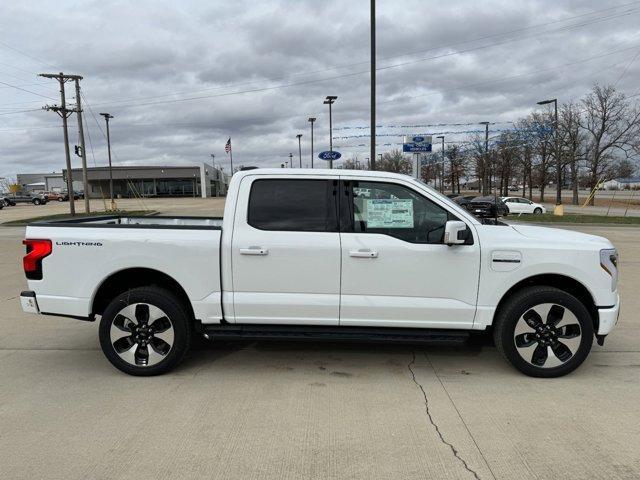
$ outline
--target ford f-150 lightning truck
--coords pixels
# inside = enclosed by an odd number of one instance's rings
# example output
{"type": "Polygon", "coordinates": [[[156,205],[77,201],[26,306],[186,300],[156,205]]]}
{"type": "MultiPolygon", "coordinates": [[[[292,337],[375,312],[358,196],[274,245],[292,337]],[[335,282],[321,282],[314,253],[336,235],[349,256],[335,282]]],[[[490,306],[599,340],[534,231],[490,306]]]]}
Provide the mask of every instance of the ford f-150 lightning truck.
{"type": "Polygon", "coordinates": [[[607,239],[571,231],[480,220],[428,186],[407,176],[378,171],[250,169],[233,175],[222,218],[113,216],[36,222],[26,228],[24,267],[29,288],[20,295],[24,312],[99,321],[99,340],[105,356],[117,368],[131,375],[152,375],[167,372],[182,360],[195,334],[211,339],[254,339],[273,338],[424,342],[461,342],[473,331],[491,331],[499,352],[517,369],[530,376],[555,377],[570,373],[586,359],[595,337],[601,344],[615,325],[619,311],[617,251],[607,239]]]}

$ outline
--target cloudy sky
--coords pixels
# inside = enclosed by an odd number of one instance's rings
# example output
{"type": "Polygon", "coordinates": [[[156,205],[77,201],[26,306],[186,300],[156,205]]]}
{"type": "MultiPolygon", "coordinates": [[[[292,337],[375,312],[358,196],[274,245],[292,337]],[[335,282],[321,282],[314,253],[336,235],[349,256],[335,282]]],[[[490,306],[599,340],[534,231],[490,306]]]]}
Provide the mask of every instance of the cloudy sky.
{"type": "MultiPolygon", "coordinates": [[[[44,105],[60,103],[57,82],[36,77],[39,72],[62,72],[83,75],[89,165],[104,165],[107,159],[101,112],[114,114],[111,130],[115,164],[168,165],[210,161],[210,153],[229,170],[223,144],[232,136],[235,164],[278,166],[297,150],[296,133],[302,133],[303,166],[309,164],[309,116],[316,116],[315,151],[328,148],[328,112],[322,101],[327,94],[339,96],[334,108],[334,138],[334,147],[346,156],[368,157],[369,85],[369,0],[250,1],[57,1],[3,2],[0,11],[0,177],[22,172],[60,171],[64,166],[61,121],[55,113],[38,110],[44,105]]],[[[472,126],[429,125],[493,121],[492,129],[508,128],[508,123],[532,111],[537,100],[556,97],[562,101],[577,100],[595,83],[617,83],[618,89],[630,95],[640,93],[640,2],[472,0],[441,1],[377,0],[378,94],[379,153],[395,148],[404,133],[445,133],[447,141],[460,141],[472,126]]],[[[77,144],[77,119],[70,117],[70,144],[77,144]]],[[[66,96],[73,102],[75,95],[69,85],[66,96]]]]}

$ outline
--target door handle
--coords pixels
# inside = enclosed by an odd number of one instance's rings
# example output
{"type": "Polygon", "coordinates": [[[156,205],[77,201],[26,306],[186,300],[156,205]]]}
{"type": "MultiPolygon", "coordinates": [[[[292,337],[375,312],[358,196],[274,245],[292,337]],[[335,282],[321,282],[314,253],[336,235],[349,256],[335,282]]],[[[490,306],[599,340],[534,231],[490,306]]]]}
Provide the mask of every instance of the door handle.
{"type": "Polygon", "coordinates": [[[367,249],[362,249],[360,250],[352,250],[348,253],[351,257],[364,258],[377,258],[378,256],[378,252],[367,249]]]}
{"type": "Polygon", "coordinates": [[[244,255],[256,255],[263,256],[268,255],[268,249],[262,247],[256,246],[250,246],[252,247],[245,248],[241,248],[239,249],[241,254],[244,255]]]}

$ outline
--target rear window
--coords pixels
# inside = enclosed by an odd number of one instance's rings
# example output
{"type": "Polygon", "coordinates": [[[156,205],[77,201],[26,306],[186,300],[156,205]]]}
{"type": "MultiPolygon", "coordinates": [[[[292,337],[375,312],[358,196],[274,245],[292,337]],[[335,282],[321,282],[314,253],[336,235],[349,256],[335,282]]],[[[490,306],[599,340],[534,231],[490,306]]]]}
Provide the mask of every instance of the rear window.
{"type": "Polygon", "coordinates": [[[248,213],[248,224],[261,230],[317,232],[337,232],[336,196],[334,194],[336,180],[265,179],[254,181],[250,193],[248,213]]]}

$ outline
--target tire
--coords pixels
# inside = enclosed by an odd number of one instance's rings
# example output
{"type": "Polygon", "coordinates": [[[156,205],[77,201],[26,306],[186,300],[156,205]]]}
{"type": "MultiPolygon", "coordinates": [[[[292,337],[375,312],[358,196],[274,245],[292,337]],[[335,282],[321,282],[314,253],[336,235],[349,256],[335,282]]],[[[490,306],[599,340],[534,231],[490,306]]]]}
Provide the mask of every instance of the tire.
{"type": "Polygon", "coordinates": [[[37,199],[33,199],[33,201],[32,201],[34,205],[40,205],[42,203],[41,200],[36,198],[37,199]]]}
{"type": "Polygon", "coordinates": [[[542,213],[542,209],[538,207],[536,208],[535,208],[533,213],[535,214],[533,215],[541,215],[542,213]]]}
{"type": "Polygon", "coordinates": [[[570,373],[583,363],[590,351],[593,342],[594,328],[591,316],[584,304],[568,293],[553,287],[537,286],[526,288],[515,293],[501,308],[497,315],[494,325],[494,339],[497,349],[508,362],[521,372],[529,376],[546,378],[559,377],[570,373]]]}
{"type": "Polygon", "coordinates": [[[180,363],[189,349],[192,323],[185,307],[175,295],[168,291],[157,287],[143,287],[130,290],[118,296],[109,304],[103,313],[99,328],[99,340],[103,352],[112,365],[123,372],[135,376],[152,376],[168,372],[180,363]]]}
{"type": "Polygon", "coordinates": [[[64,198],[62,197],[58,197],[58,202],[63,202],[64,200],[64,198]]]}

